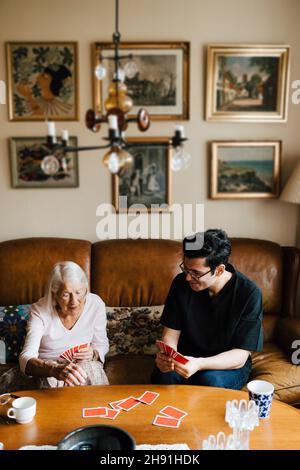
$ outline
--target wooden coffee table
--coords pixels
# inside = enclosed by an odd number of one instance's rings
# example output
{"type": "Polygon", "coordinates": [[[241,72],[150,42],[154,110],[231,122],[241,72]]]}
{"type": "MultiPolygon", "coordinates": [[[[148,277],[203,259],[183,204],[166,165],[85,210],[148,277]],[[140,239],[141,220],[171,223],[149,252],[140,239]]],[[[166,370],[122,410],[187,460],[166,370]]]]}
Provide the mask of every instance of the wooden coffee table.
{"type": "MultiPolygon", "coordinates": [[[[61,438],[71,431],[82,426],[101,423],[115,425],[128,431],[135,439],[137,444],[153,444],[164,443],[168,444],[185,443],[193,450],[202,449],[202,442],[208,435],[223,431],[228,435],[231,431],[224,420],[226,400],[248,398],[247,392],[209,387],[205,387],[174,385],[169,386],[141,385],[121,385],[108,386],[80,387],[20,392],[15,393],[20,396],[31,396],[37,399],[37,414],[33,422],[26,425],[15,424],[0,424],[0,441],[4,443],[5,449],[17,449],[22,446],[31,444],[36,445],[56,445],[61,438]],[[122,411],[115,420],[96,418],[82,419],[82,407],[107,406],[109,402],[130,396],[138,397],[146,390],[152,390],[160,393],[159,398],[150,406],[141,404],[129,412],[122,411]],[[155,416],[167,403],[189,412],[187,417],[183,421],[179,429],[162,428],[151,425],[155,416]]],[[[250,449],[300,449],[300,412],[296,409],[274,399],[270,419],[260,421],[260,426],[250,433],[250,449]]],[[[9,405],[0,407],[0,415],[5,415],[9,405]]]]}

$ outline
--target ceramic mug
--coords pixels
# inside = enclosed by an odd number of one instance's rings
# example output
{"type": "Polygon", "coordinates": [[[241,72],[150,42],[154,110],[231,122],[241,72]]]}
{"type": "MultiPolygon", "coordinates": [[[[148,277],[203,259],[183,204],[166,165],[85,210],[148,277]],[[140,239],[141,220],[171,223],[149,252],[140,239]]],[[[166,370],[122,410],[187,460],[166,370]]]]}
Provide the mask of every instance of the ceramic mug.
{"type": "Polygon", "coordinates": [[[269,417],[271,409],[272,401],[274,393],[274,386],[269,382],[262,380],[253,380],[247,384],[247,388],[249,393],[249,400],[253,400],[257,404],[259,408],[259,419],[265,419],[269,417]]]}
{"type": "Polygon", "coordinates": [[[30,423],[33,419],[36,413],[36,399],[29,397],[23,397],[16,399],[12,402],[12,406],[7,412],[7,416],[10,418],[15,419],[17,423],[24,424],[30,423]]]}

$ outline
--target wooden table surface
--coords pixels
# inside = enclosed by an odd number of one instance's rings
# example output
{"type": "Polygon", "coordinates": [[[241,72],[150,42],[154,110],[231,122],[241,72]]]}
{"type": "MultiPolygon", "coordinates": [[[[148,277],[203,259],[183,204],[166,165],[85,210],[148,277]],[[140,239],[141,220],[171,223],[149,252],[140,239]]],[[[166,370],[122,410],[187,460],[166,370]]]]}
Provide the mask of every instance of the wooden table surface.
{"type": "MultiPolygon", "coordinates": [[[[216,434],[220,431],[230,434],[231,430],[224,420],[226,400],[249,398],[245,392],[218,388],[180,385],[162,386],[148,385],[108,386],[79,387],[16,392],[20,396],[30,396],[37,399],[37,415],[31,423],[22,425],[16,423],[0,425],[0,441],[4,443],[4,448],[8,450],[31,444],[36,445],[55,445],[69,432],[82,426],[101,423],[118,426],[128,431],[134,438],[137,444],[180,443],[187,443],[191,450],[201,449],[203,440],[210,434],[216,434]],[[150,406],[142,404],[128,412],[122,411],[115,420],[99,418],[82,418],[82,407],[107,406],[109,402],[130,396],[138,397],[146,390],[152,390],[160,393],[159,398],[150,406]],[[163,428],[152,425],[154,417],[167,403],[180,408],[188,412],[188,416],[184,418],[179,429],[163,428]]],[[[266,420],[260,420],[260,425],[250,434],[250,449],[300,449],[300,412],[296,409],[274,399],[270,418],[266,420]]],[[[0,415],[5,415],[9,405],[0,407],[0,415]]]]}

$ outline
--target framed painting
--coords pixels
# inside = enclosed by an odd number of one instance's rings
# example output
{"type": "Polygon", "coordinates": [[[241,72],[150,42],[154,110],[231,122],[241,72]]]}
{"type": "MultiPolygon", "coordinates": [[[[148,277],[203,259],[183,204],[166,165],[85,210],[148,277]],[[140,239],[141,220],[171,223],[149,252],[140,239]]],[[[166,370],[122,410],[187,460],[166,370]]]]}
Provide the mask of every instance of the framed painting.
{"type": "MultiPolygon", "coordinates": [[[[182,120],[189,119],[189,76],[190,46],[189,42],[165,42],[161,43],[151,42],[142,43],[138,42],[120,43],[120,55],[127,55],[132,54],[132,59],[121,60],[121,67],[125,73],[125,83],[128,95],[133,99],[133,108],[129,117],[135,117],[141,107],[146,107],[153,120],[182,120]]],[[[114,50],[114,44],[105,42],[106,43],[95,43],[93,48],[94,68],[102,62],[107,70],[106,76],[100,81],[94,76],[94,98],[95,111],[99,114],[104,114],[104,104],[107,97],[108,87],[113,78],[114,72],[114,64],[112,60],[104,60],[108,57],[112,57],[114,50]]]]}
{"type": "Polygon", "coordinates": [[[113,175],[113,203],[116,208],[117,212],[128,212],[133,204],[142,204],[140,212],[163,212],[168,211],[171,204],[171,151],[168,137],[135,138],[131,137],[127,139],[128,145],[127,151],[133,156],[133,165],[121,173],[121,175],[113,175]],[[127,197],[125,208],[120,203],[120,197],[127,197]]]}
{"type": "Polygon", "coordinates": [[[222,141],[211,143],[211,199],[274,198],[279,197],[280,177],[281,141],[222,141]]]}
{"type": "Polygon", "coordinates": [[[7,60],[9,119],[13,121],[66,120],[78,120],[78,64],[77,42],[8,42],[6,46],[7,60]]]}
{"type": "Polygon", "coordinates": [[[289,46],[253,45],[209,45],[207,53],[206,107],[206,120],[211,121],[257,122],[285,122],[287,118],[290,51],[289,46]]]}
{"type": "MultiPolygon", "coordinates": [[[[65,155],[61,154],[57,154],[54,162],[57,166],[57,172],[53,175],[46,174],[43,170],[42,164],[44,157],[49,156],[49,151],[45,144],[45,139],[38,137],[14,137],[10,139],[10,151],[11,177],[12,187],[17,188],[73,188],[79,186],[78,163],[78,159],[77,152],[70,152],[65,155]]],[[[70,137],[69,142],[71,146],[77,146],[77,137],[70,137]]]]}

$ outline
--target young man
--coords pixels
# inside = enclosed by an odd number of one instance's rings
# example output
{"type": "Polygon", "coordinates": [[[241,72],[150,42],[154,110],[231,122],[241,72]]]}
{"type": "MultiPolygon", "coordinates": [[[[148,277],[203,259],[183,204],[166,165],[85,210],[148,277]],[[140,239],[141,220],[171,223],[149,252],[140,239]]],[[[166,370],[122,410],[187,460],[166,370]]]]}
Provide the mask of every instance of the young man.
{"type": "Polygon", "coordinates": [[[236,389],[240,389],[247,383],[251,370],[251,351],[262,351],[262,296],[260,290],[256,284],[234,268],[228,261],[231,251],[231,244],[225,232],[218,229],[196,234],[183,240],[183,261],[180,266],[182,273],[176,276],[172,283],[161,319],[164,328],[162,340],[189,359],[187,364],[183,365],[161,353],[157,354],[156,365],[151,378],[153,384],[183,384],[202,385],[236,389]]]}

